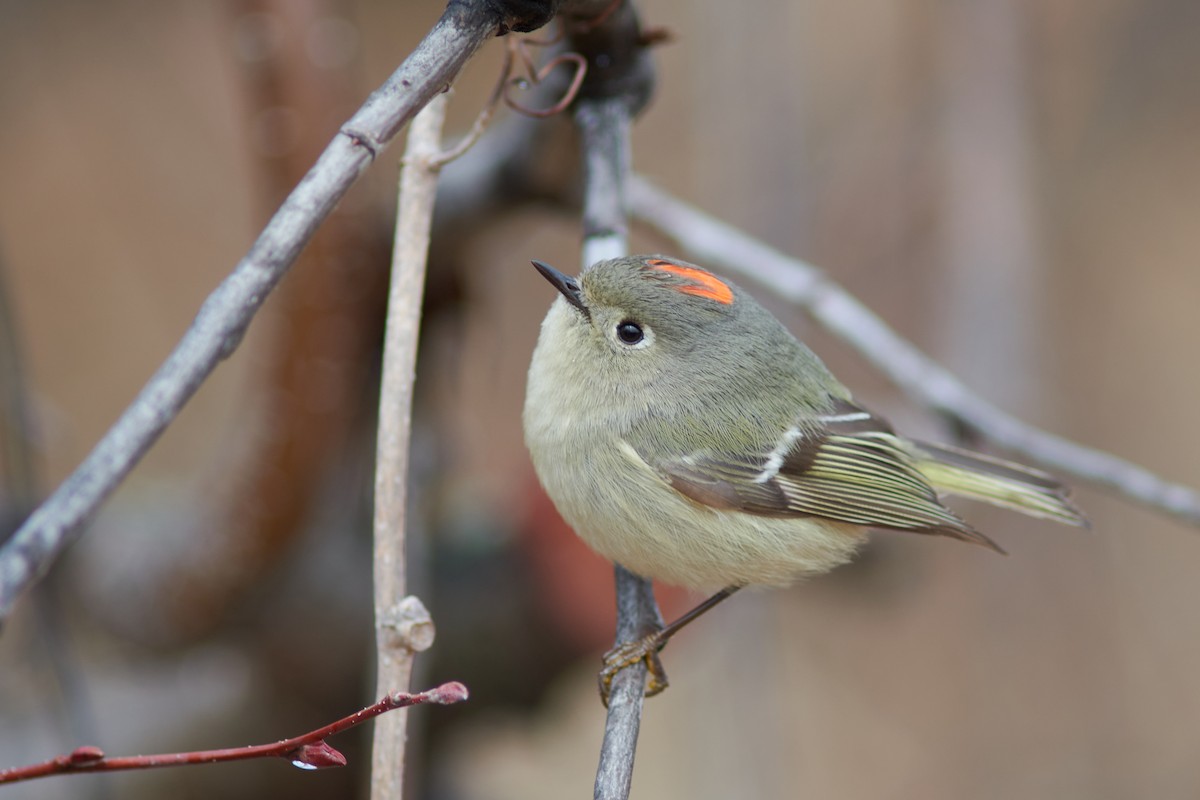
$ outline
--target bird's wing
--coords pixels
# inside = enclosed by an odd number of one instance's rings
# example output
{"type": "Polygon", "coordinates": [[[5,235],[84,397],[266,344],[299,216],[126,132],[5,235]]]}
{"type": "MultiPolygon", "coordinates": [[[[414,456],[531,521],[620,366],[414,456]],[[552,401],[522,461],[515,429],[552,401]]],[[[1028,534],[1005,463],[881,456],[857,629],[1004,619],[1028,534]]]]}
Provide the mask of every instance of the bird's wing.
{"type": "Polygon", "coordinates": [[[935,491],[917,468],[905,442],[894,435],[887,422],[845,400],[837,400],[832,410],[808,425],[798,425],[785,432],[774,448],[766,452],[734,453],[699,452],[653,461],[641,454],[677,491],[696,502],[718,509],[775,517],[808,516],[871,527],[945,535],[972,542],[1003,552],[991,540],[979,533],[939,502],[935,491]]]}

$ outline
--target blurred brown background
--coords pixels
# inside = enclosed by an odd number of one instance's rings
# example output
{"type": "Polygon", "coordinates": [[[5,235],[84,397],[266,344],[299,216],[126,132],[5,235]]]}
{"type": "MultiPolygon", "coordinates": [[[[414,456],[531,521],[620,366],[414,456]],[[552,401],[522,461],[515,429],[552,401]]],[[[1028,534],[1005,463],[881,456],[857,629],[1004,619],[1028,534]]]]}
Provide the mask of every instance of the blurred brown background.
{"type": "MultiPolygon", "coordinates": [[[[1033,423],[1132,459],[1173,480],[1198,486],[1200,293],[1200,5],[1188,0],[716,3],[647,0],[644,21],[669,28],[655,101],[636,127],[635,164],[667,188],[784,250],[813,261],[985,396],[1033,423]]],[[[634,797],[1193,798],[1200,792],[1200,641],[1197,531],[1079,486],[1076,495],[1095,523],[1090,535],[971,506],[964,512],[1013,554],[1006,559],[950,542],[880,534],[860,563],[788,591],[741,595],[675,641],[664,655],[673,687],[646,705],[634,797]]],[[[236,745],[297,734],[370,700],[369,497],[375,363],[397,147],[391,148],[264,309],[241,350],[219,370],[0,637],[0,765],[18,765],[92,742],[115,754],[236,745]]],[[[0,4],[0,273],[23,348],[38,483],[43,493],[69,473],[139,389],[340,121],[393,69],[442,10],[438,2],[9,0],[0,4]]],[[[551,292],[527,265],[532,256],[574,270],[580,233],[570,212],[527,207],[461,226],[435,244],[419,385],[413,586],[432,608],[440,639],[418,663],[420,685],[461,678],[474,690],[469,708],[414,712],[414,797],[475,799],[587,796],[603,726],[592,677],[612,624],[609,570],[561,530],[534,484],[519,434],[524,368],[551,292]]],[[[364,794],[365,731],[333,741],[352,758],[350,769],[308,775],[274,762],[43,781],[7,790],[6,797],[344,797],[364,794]]],[[[842,346],[778,303],[774,306],[860,396],[913,434],[950,437],[842,346]]],[[[451,129],[464,130],[493,82],[501,48],[494,43],[469,67],[451,101],[451,129]]],[[[641,231],[636,248],[672,251],[672,246],[641,231]]]]}

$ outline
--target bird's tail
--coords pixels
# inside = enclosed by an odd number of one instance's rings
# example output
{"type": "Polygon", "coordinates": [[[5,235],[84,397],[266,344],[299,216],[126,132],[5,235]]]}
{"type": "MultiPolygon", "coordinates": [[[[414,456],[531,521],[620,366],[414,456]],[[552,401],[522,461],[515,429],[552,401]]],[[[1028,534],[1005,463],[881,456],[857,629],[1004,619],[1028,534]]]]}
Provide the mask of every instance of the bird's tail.
{"type": "Polygon", "coordinates": [[[916,442],[919,453],[918,469],[938,492],[970,498],[1038,517],[1076,526],[1089,527],[1088,521],[1070,500],[1067,488],[1051,475],[1019,464],[942,445],[916,442]]]}

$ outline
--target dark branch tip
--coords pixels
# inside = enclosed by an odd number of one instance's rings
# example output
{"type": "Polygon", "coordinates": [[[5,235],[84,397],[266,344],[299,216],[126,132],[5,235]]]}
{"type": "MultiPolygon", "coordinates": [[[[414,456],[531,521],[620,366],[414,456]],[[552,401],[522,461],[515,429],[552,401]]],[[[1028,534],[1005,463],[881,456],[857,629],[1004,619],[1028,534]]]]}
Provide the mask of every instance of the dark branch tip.
{"type": "MultiPolygon", "coordinates": [[[[497,21],[497,35],[501,36],[511,32],[528,32],[536,30],[549,23],[557,13],[562,0],[482,0],[482,4],[497,21]]],[[[451,0],[451,5],[462,6],[464,11],[470,14],[476,14],[479,10],[474,2],[467,0],[451,0]]]]}

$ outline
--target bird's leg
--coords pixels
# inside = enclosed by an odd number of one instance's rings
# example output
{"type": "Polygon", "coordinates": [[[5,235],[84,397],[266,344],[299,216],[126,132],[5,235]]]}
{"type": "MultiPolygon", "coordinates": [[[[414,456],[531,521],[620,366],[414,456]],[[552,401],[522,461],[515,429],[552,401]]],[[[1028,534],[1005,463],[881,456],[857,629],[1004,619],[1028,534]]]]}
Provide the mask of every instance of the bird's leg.
{"type": "Polygon", "coordinates": [[[649,676],[645,696],[650,697],[667,689],[668,681],[658,654],[670,639],[684,627],[740,589],[738,585],[724,588],[664,627],[641,638],[620,645],[607,652],[603,658],[603,667],[598,676],[601,699],[607,708],[612,681],[618,672],[641,661],[646,660],[649,676]]]}

